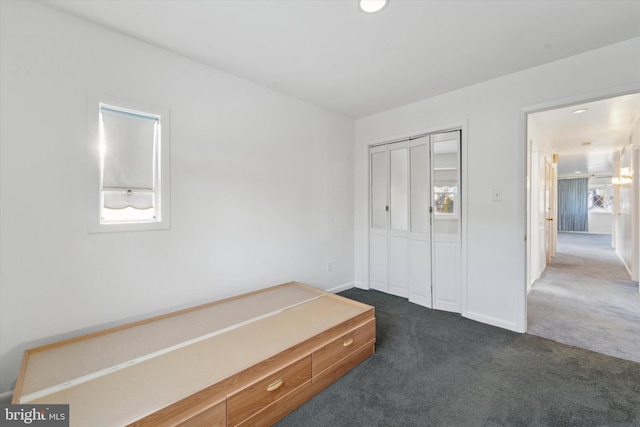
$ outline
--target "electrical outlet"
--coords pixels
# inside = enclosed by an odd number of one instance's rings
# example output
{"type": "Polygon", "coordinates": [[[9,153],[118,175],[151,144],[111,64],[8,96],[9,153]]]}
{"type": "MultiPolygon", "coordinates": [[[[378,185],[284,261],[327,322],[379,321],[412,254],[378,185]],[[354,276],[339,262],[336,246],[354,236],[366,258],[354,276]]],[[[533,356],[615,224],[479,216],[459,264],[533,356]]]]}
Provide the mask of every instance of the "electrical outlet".
{"type": "Polygon", "coordinates": [[[326,270],[327,272],[331,272],[333,269],[333,265],[332,261],[328,261],[326,265],[326,270]]]}

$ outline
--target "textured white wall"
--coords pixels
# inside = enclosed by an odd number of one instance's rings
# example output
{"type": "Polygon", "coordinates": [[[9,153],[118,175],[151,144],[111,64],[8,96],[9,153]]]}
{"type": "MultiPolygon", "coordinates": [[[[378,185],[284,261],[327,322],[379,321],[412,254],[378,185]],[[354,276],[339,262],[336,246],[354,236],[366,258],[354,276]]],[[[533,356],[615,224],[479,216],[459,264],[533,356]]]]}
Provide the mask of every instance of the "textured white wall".
{"type": "Polygon", "coordinates": [[[617,90],[640,90],[640,38],[631,40],[509,75],[356,121],[356,158],[355,265],[356,283],[364,288],[368,285],[367,238],[367,184],[366,143],[421,129],[426,129],[463,121],[468,123],[467,180],[462,187],[467,199],[467,296],[465,316],[488,323],[517,331],[524,331],[526,327],[525,293],[526,171],[526,144],[524,111],[539,105],[613,93],[617,90]],[[503,202],[491,202],[492,188],[502,188],[503,202]]]}
{"type": "Polygon", "coordinates": [[[353,282],[353,121],[57,11],[36,2],[1,2],[1,225],[0,321],[1,393],[12,389],[25,348],[160,312],[296,279],[325,290],[353,282]],[[105,234],[87,234],[87,96],[90,91],[170,108],[172,123],[172,230],[105,234]],[[325,272],[327,261],[333,261],[333,272],[325,272]]]}

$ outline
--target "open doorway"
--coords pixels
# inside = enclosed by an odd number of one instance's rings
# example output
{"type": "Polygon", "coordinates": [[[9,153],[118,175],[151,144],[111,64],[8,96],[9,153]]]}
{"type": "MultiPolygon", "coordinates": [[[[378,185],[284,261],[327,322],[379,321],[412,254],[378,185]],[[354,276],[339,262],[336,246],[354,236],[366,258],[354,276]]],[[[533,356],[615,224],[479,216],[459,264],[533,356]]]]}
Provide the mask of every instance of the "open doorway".
{"type": "Polygon", "coordinates": [[[527,332],[564,343],[640,362],[640,343],[637,339],[637,332],[640,327],[640,296],[637,277],[640,258],[638,254],[638,150],[640,143],[640,94],[629,94],[530,113],[527,118],[529,203],[528,216],[527,297],[527,332]],[[576,193],[565,193],[566,189],[576,187],[576,193]]]}

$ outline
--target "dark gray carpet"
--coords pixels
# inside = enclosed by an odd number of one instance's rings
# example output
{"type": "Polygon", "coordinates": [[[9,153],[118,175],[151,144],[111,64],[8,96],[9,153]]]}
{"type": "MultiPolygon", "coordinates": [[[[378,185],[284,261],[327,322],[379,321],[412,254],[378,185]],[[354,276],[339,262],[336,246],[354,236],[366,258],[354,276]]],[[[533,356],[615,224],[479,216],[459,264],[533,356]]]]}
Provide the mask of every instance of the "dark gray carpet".
{"type": "Polygon", "coordinates": [[[351,289],[340,294],[376,307],[377,345],[375,354],[278,423],[278,427],[399,426],[640,426],[640,364],[561,344],[527,334],[519,334],[466,319],[458,315],[429,309],[410,303],[405,299],[374,291],[351,289]]]}
{"type": "Polygon", "coordinates": [[[557,254],[548,265],[546,270],[533,286],[528,296],[528,320],[527,331],[532,334],[567,344],[634,361],[640,362],[640,296],[637,283],[631,281],[628,273],[611,246],[611,236],[574,233],[558,233],[557,254]]]}

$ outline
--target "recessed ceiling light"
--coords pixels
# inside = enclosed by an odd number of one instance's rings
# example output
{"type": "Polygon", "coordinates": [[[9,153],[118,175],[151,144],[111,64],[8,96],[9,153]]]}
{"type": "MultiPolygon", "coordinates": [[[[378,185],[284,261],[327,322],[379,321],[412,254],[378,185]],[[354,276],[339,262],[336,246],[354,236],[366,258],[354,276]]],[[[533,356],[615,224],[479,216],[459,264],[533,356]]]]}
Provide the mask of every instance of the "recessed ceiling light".
{"type": "Polygon", "coordinates": [[[582,172],[578,170],[578,171],[573,172],[576,174],[581,174],[582,172]]]}
{"type": "Polygon", "coordinates": [[[581,114],[589,110],[587,109],[581,108],[583,109],[577,109],[572,111],[573,114],[581,114]]]}
{"type": "Polygon", "coordinates": [[[385,8],[389,0],[359,0],[359,6],[362,11],[368,13],[375,13],[380,11],[385,8]]]}

